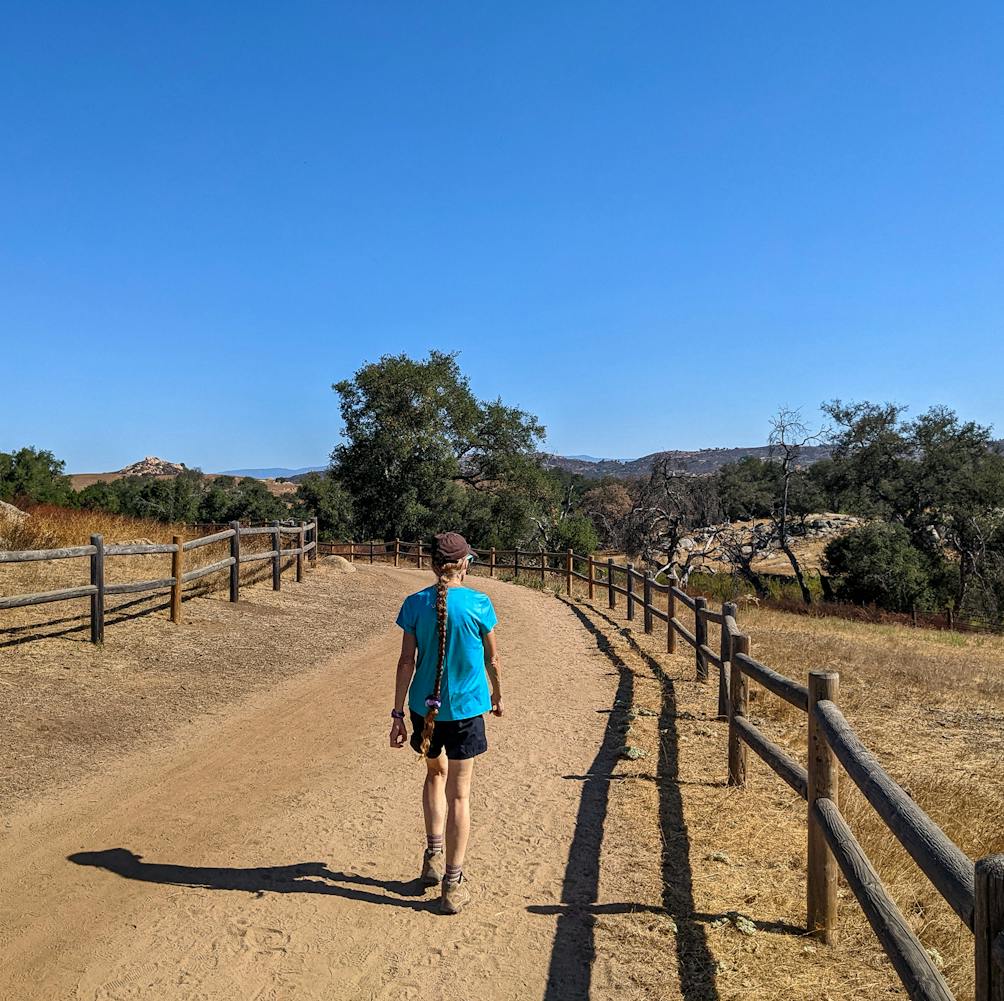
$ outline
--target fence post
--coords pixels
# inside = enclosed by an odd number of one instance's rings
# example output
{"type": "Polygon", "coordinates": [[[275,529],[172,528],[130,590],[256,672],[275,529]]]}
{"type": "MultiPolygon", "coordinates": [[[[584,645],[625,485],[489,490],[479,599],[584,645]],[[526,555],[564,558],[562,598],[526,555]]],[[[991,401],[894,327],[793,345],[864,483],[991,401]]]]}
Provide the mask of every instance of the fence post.
{"type": "Polygon", "coordinates": [[[590,601],[594,601],[594,577],[595,567],[593,554],[590,552],[588,556],[588,597],[590,601]]]}
{"type": "Polygon", "coordinates": [[[608,604],[610,609],[616,609],[616,592],[614,584],[614,562],[613,558],[607,558],[607,566],[608,604]]]}
{"type": "Polygon", "coordinates": [[[400,564],[400,538],[395,538],[394,543],[394,567],[398,568],[400,564]]]}
{"type": "Polygon", "coordinates": [[[728,681],[729,662],[731,661],[731,643],[730,630],[726,623],[726,617],[730,616],[735,620],[737,616],[737,607],[735,603],[727,602],[721,606],[722,620],[720,646],[720,659],[722,663],[719,672],[718,718],[724,719],[728,717],[729,694],[728,681]]]}
{"type": "Polygon", "coordinates": [[[305,526],[305,522],[301,521],[299,527],[298,538],[298,551],[296,555],[296,581],[301,582],[303,578],[303,550],[305,543],[305,537],[306,531],[305,526]]]}
{"type": "Polygon", "coordinates": [[[634,580],[634,566],[631,562],[627,563],[626,586],[627,595],[626,608],[626,619],[633,622],[634,616],[634,590],[633,586],[634,580]]]}
{"type": "Polygon", "coordinates": [[[172,576],[174,580],[172,587],[170,605],[170,620],[177,624],[181,622],[182,609],[183,567],[183,537],[175,535],[171,540],[176,549],[172,552],[172,576]]]}
{"type": "Polygon", "coordinates": [[[741,632],[732,636],[731,647],[730,676],[729,724],[728,747],[728,785],[742,787],[746,785],[747,763],[747,749],[734,722],[736,717],[746,717],[748,700],[748,679],[737,662],[737,654],[749,654],[749,637],[741,632]]]}
{"type": "Polygon", "coordinates": [[[518,577],[520,565],[520,551],[518,547],[514,551],[514,580],[518,580],[518,577]]]}
{"type": "Polygon", "coordinates": [[[495,575],[496,559],[496,549],[493,545],[490,550],[489,567],[489,574],[493,579],[495,575]]]}
{"type": "Polygon", "coordinates": [[[570,547],[567,551],[566,562],[566,595],[571,596],[572,590],[573,558],[573,551],[570,547]]]}
{"type": "Polygon", "coordinates": [[[705,614],[707,607],[707,599],[702,596],[695,596],[695,630],[696,646],[695,650],[696,670],[697,681],[708,682],[708,665],[706,657],[702,649],[707,643],[707,621],[705,614]]]}
{"type": "Polygon", "coordinates": [[[817,702],[823,699],[837,702],[839,691],[839,674],[831,671],[811,671],[808,680],[808,775],[807,906],[807,930],[828,944],[835,940],[837,905],[837,863],[815,818],[814,804],[816,800],[825,798],[838,803],[838,771],[836,758],[817,722],[814,710],[817,702]]]}
{"type": "Polygon", "coordinates": [[[230,568],[230,576],[229,585],[230,593],[229,598],[230,602],[235,603],[239,601],[240,544],[240,526],[239,521],[232,521],[229,526],[235,531],[230,540],[230,555],[234,562],[230,568]]]}
{"type": "Polygon", "coordinates": [[[420,539],[417,545],[417,549],[418,569],[422,570],[424,566],[423,549],[423,543],[420,539]]]}
{"type": "Polygon", "coordinates": [[[374,542],[372,539],[369,544],[369,562],[371,566],[374,562],[374,542]]]}
{"type": "Polygon", "coordinates": [[[313,544],[311,551],[311,562],[316,567],[317,562],[319,555],[319,526],[317,517],[315,515],[311,535],[311,540],[313,544]]]}
{"type": "Polygon", "coordinates": [[[545,586],[546,551],[544,547],[541,547],[540,551],[541,569],[540,577],[542,586],[545,586]]]}
{"type": "Polygon", "coordinates": [[[273,590],[278,592],[281,588],[281,535],[278,521],[273,521],[272,526],[272,535],[274,543],[275,554],[272,563],[273,590]]]}
{"type": "Polygon", "coordinates": [[[1004,997],[1004,913],[1004,855],[999,854],[978,860],[975,865],[975,904],[974,921],[975,943],[975,1001],[1002,1001],[1004,997]]]}
{"type": "Polygon", "coordinates": [[[675,653],[676,649],[676,632],[673,622],[676,616],[676,596],[673,589],[678,586],[679,582],[678,578],[675,573],[670,573],[668,580],[669,589],[667,595],[668,599],[667,614],[668,614],[667,629],[667,652],[671,654],[675,653]]]}
{"type": "Polygon", "coordinates": [[[104,549],[103,538],[101,534],[93,534],[90,538],[90,543],[97,550],[90,556],[90,584],[96,588],[95,593],[91,595],[91,623],[91,642],[95,644],[103,643],[104,637],[104,549]]]}
{"type": "Polygon", "coordinates": [[[651,571],[648,571],[643,583],[644,591],[644,612],[643,616],[644,624],[644,632],[649,635],[652,631],[652,626],[653,618],[651,610],[652,596],[652,586],[653,576],[651,571]]]}
{"type": "Polygon", "coordinates": [[[354,542],[350,540],[348,544],[349,544],[349,562],[354,564],[354,542]]]}

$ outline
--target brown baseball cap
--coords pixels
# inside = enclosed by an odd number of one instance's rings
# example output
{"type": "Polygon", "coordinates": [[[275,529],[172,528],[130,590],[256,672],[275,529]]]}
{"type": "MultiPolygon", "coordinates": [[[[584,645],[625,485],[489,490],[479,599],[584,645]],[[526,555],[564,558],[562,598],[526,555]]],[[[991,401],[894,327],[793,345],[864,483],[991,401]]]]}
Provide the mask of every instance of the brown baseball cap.
{"type": "Polygon", "coordinates": [[[472,551],[467,541],[461,534],[454,532],[437,533],[433,541],[432,558],[438,563],[456,563],[471,555],[472,551]]]}

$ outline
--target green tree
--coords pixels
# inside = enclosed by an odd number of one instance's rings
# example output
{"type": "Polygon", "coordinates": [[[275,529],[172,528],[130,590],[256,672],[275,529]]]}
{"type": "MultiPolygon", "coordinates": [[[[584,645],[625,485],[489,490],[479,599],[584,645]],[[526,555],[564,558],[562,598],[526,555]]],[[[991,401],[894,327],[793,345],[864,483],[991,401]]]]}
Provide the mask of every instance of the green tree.
{"type": "Polygon", "coordinates": [[[906,612],[914,608],[925,610],[940,607],[939,583],[944,579],[944,567],[912,544],[908,531],[901,524],[873,522],[857,527],[827,544],[824,557],[825,567],[833,579],[833,590],[838,599],[859,604],[873,604],[892,611],[906,612]]]}
{"type": "Polygon", "coordinates": [[[38,449],[28,446],[11,453],[0,452],[0,499],[8,502],[22,500],[38,503],[67,504],[72,496],[69,478],[64,475],[65,463],[55,457],[51,451],[38,449]]]}
{"type": "Polygon", "coordinates": [[[294,505],[295,517],[306,519],[317,516],[319,534],[325,539],[346,539],[352,534],[352,506],[351,497],[342,485],[329,473],[312,472],[305,475],[299,482],[294,505]]]}
{"type": "Polygon", "coordinates": [[[950,408],[933,407],[912,422],[904,420],[904,408],[893,404],[843,403],[835,401],[824,406],[837,424],[830,481],[838,486],[853,512],[900,524],[906,531],[913,547],[943,569],[943,574],[955,582],[951,602],[956,611],[967,606],[971,589],[982,587],[996,556],[995,532],[987,530],[1004,506],[1004,460],[993,447],[990,428],[961,420],[950,408]]]}
{"type": "Polygon", "coordinates": [[[447,526],[457,527],[484,544],[489,544],[488,525],[495,525],[495,536],[518,536],[543,482],[536,447],[545,433],[535,417],[497,401],[484,403],[475,398],[453,355],[432,351],[424,362],[402,355],[386,356],[359,369],[351,379],[333,385],[339,396],[344,440],[331,454],[334,475],[351,496],[357,531],[364,536],[385,538],[426,536],[447,526]]]}

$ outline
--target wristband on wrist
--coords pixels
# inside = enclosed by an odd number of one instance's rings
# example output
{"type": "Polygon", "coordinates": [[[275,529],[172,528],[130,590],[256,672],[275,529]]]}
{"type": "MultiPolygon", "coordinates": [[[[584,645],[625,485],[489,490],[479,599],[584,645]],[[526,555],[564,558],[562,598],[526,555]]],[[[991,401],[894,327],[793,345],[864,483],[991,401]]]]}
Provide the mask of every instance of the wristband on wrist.
{"type": "Polygon", "coordinates": [[[405,718],[405,714],[403,710],[392,709],[390,714],[392,718],[402,720],[405,718]]]}

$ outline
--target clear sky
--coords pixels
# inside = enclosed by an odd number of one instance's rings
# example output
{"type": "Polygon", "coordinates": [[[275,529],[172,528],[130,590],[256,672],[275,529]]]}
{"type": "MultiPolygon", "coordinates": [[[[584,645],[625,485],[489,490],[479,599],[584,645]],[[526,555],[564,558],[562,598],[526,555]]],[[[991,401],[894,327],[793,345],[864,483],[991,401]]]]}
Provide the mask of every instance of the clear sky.
{"type": "Polygon", "coordinates": [[[939,401],[1004,431],[1004,6],[1000,3],[612,2],[456,3],[50,2],[2,3],[0,26],[0,450],[29,443],[54,449],[73,471],[114,469],[149,453],[209,469],[323,463],[339,432],[333,382],[384,353],[456,349],[477,393],[530,408],[547,424],[551,451],[631,458],[658,449],[761,443],[778,404],[807,407],[833,397],[903,401],[916,411],[939,401]]]}

